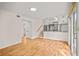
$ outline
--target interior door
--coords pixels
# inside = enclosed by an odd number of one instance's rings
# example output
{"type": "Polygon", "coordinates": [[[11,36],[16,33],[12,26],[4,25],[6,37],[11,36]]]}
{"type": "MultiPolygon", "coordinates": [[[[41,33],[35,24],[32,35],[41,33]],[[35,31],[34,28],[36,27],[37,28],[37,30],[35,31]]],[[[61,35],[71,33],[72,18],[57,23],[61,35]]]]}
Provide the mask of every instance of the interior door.
{"type": "Polygon", "coordinates": [[[29,37],[31,37],[32,32],[31,34],[32,30],[31,31],[32,28],[32,24],[31,26],[32,23],[30,21],[23,19],[23,35],[29,37]]]}

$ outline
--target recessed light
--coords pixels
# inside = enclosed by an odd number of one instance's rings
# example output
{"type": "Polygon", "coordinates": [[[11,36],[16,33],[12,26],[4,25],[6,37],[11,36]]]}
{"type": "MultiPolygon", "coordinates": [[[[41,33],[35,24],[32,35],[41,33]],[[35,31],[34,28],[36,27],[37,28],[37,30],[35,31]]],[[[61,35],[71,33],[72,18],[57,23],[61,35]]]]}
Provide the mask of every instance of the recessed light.
{"type": "Polygon", "coordinates": [[[30,8],[30,11],[37,11],[37,8],[30,8]]]}

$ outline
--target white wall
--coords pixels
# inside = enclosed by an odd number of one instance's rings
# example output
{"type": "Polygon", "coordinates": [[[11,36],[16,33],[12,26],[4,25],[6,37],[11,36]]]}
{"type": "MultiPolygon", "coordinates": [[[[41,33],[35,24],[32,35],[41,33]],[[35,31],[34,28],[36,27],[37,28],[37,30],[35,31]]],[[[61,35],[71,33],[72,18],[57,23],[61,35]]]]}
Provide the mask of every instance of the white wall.
{"type": "Polygon", "coordinates": [[[37,30],[37,26],[38,27],[42,24],[42,20],[34,19],[32,19],[24,17],[17,18],[16,15],[16,13],[13,13],[6,10],[0,10],[0,48],[3,47],[4,47],[15,44],[21,41],[21,37],[23,36],[23,22],[22,21],[23,19],[28,20],[32,22],[31,26],[32,25],[31,27],[30,27],[32,31],[31,30],[32,34],[31,32],[32,36],[32,37],[36,37],[38,33],[36,30],[37,30]]]}
{"type": "MultiPolygon", "coordinates": [[[[6,10],[0,10],[0,48],[6,47],[7,46],[15,44],[21,41],[21,39],[24,33],[24,30],[23,30],[23,21],[22,20],[27,20],[30,21],[31,19],[23,17],[22,16],[19,18],[16,17],[17,13],[10,12],[6,10]]],[[[32,27],[29,27],[32,28],[32,27]]],[[[31,30],[33,30],[31,29],[31,30]]],[[[28,24],[27,25],[28,25],[28,24]]],[[[27,26],[28,27],[28,26],[27,26]]],[[[29,30],[29,29],[28,29],[29,30]]]]}
{"type": "Polygon", "coordinates": [[[50,32],[44,32],[44,37],[49,39],[56,40],[64,41],[68,41],[68,33],[60,32],[52,32],[48,31],[50,32]]]}
{"type": "Polygon", "coordinates": [[[19,20],[16,16],[16,15],[7,11],[1,10],[0,11],[0,47],[3,47],[14,44],[20,41],[22,34],[22,29],[23,31],[22,26],[22,25],[20,21],[17,20],[19,20]]]}

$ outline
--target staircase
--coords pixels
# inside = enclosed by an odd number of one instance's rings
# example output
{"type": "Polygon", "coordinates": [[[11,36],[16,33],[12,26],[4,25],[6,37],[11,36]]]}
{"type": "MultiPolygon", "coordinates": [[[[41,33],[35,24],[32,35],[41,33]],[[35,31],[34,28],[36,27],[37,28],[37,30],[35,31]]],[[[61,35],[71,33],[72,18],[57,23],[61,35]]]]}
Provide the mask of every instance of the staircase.
{"type": "Polygon", "coordinates": [[[43,37],[43,24],[39,26],[36,31],[37,31],[37,36],[39,37],[43,37]]]}

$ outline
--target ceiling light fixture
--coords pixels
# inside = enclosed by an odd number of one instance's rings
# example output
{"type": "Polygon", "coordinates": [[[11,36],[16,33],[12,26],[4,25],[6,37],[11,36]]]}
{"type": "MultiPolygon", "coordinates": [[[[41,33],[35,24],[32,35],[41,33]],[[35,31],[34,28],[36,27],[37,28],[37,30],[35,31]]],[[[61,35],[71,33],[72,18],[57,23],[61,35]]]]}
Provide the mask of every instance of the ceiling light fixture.
{"type": "Polygon", "coordinates": [[[30,11],[37,11],[37,8],[30,8],[30,11]]]}

